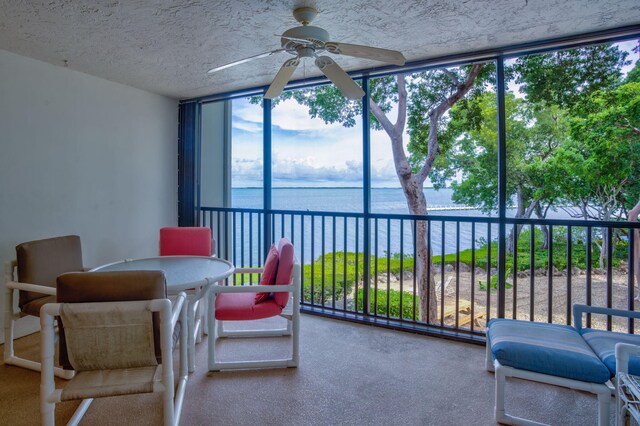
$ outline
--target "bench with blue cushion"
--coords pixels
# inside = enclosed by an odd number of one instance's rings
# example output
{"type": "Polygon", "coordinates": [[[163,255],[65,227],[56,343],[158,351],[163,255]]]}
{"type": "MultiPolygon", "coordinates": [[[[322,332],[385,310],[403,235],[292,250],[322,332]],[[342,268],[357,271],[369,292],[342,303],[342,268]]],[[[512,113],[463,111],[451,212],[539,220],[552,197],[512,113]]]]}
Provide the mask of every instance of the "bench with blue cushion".
{"type": "MultiPolygon", "coordinates": [[[[615,345],[619,342],[640,345],[640,336],[614,332],[582,328],[582,314],[593,313],[636,318],[640,318],[640,313],[636,312],[594,307],[583,305],[574,305],[574,326],[505,319],[493,319],[488,323],[487,334],[487,369],[496,373],[496,399],[495,414],[497,422],[508,424],[538,424],[538,423],[508,415],[505,411],[504,402],[505,381],[507,377],[514,377],[567,387],[598,394],[599,406],[599,425],[609,424],[609,404],[611,395],[614,390],[610,380],[616,375],[615,354],[615,345]]],[[[640,358],[632,358],[629,363],[629,373],[640,375],[640,358]]]]}

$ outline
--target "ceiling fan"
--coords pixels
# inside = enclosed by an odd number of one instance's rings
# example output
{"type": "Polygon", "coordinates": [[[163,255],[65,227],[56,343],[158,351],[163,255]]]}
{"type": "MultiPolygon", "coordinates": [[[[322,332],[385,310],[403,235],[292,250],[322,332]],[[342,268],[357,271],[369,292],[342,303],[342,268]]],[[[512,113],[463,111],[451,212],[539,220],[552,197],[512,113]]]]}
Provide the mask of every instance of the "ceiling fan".
{"type": "Polygon", "coordinates": [[[257,59],[267,57],[280,52],[286,52],[296,57],[286,60],[279,70],[264,96],[267,99],[273,99],[281,93],[303,58],[315,58],[315,64],[325,76],[335,84],[348,99],[357,100],[363,96],[364,92],[343,69],[336,64],[331,57],[322,54],[323,52],[375,60],[402,66],[405,62],[405,58],[401,52],[393,50],[329,41],[329,33],[322,28],[309,25],[318,13],[316,9],[309,7],[304,7],[293,10],[293,16],[302,26],[292,28],[284,32],[281,36],[281,48],[251,56],[231,63],[214,68],[208,71],[209,74],[257,59]]]}

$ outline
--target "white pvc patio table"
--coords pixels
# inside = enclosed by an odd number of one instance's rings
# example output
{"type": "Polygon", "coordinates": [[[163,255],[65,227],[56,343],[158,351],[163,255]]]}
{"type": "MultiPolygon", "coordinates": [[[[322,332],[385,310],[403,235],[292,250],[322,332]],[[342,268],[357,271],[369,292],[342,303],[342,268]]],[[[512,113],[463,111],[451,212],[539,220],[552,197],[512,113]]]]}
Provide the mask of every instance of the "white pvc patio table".
{"type": "MultiPolygon", "coordinates": [[[[168,294],[176,294],[182,291],[187,291],[189,303],[188,310],[188,358],[189,372],[193,372],[195,368],[195,344],[200,334],[200,329],[203,325],[200,316],[196,314],[195,304],[206,295],[210,285],[227,278],[234,272],[234,265],[226,260],[212,257],[190,256],[163,256],[158,257],[139,259],[129,259],[104,265],[94,268],[89,272],[125,271],[142,270],[160,270],[165,273],[168,294]]],[[[200,306],[197,311],[201,311],[200,306]]]]}

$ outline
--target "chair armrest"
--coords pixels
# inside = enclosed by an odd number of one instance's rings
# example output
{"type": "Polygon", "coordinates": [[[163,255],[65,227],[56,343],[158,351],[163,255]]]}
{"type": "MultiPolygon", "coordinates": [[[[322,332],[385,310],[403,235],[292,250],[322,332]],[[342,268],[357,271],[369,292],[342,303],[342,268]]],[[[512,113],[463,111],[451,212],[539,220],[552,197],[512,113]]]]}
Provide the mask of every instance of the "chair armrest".
{"type": "Polygon", "coordinates": [[[17,282],[13,281],[6,282],[6,288],[11,289],[27,291],[41,293],[47,295],[56,295],[56,288],[54,287],[45,286],[34,284],[17,282]]]}
{"type": "Polygon", "coordinates": [[[580,304],[573,304],[573,315],[574,327],[578,330],[582,330],[582,317],[584,313],[598,314],[602,314],[606,315],[640,319],[640,312],[618,309],[601,307],[591,306],[580,304]]]}
{"type": "Polygon", "coordinates": [[[260,267],[261,268],[237,268],[234,270],[234,274],[260,274],[264,273],[264,268],[260,267]]]}
{"type": "MultiPolygon", "coordinates": [[[[186,301],[186,293],[181,291],[173,302],[172,300],[171,326],[171,330],[175,329],[176,324],[180,317],[183,308],[186,301]]],[[[185,326],[183,323],[183,327],[185,326]]]]}
{"type": "Polygon", "coordinates": [[[246,285],[234,286],[228,286],[212,285],[211,290],[214,294],[221,293],[239,293],[276,292],[289,292],[293,291],[294,287],[293,285],[254,285],[250,286],[246,285]]]}
{"type": "Polygon", "coordinates": [[[640,346],[624,343],[617,343],[615,346],[616,370],[616,374],[621,372],[624,373],[628,373],[628,369],[629,359],[630,356],[640,356],[640,346]]]}

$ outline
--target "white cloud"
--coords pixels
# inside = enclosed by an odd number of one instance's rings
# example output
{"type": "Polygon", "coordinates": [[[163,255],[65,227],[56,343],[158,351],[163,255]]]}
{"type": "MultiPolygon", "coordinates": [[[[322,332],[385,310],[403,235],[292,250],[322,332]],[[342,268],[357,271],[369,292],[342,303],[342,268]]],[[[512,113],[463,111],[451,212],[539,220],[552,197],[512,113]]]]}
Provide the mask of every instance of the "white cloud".
{"type": "Polygon", "coordinates": [[[309,114],[309,110],[307,106],[301,105],[291,98],[278,104],[272,111],[272,121],[273,125],[283,130],[304,131],[304,132],[320,130],[324,132],[329,130],[332,131],[345,128],[339,123],[326,124],[321,118],[311,118],[309,114]]]}

